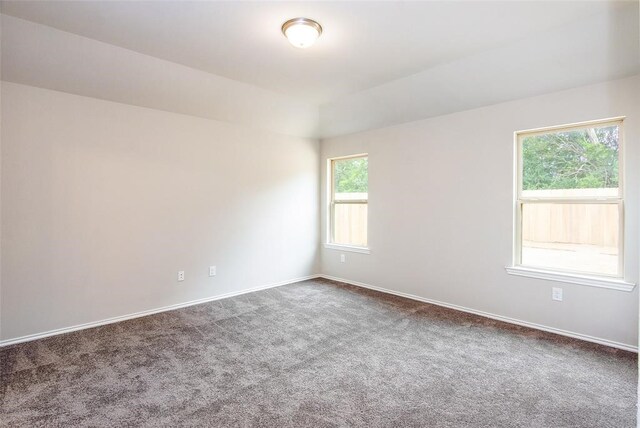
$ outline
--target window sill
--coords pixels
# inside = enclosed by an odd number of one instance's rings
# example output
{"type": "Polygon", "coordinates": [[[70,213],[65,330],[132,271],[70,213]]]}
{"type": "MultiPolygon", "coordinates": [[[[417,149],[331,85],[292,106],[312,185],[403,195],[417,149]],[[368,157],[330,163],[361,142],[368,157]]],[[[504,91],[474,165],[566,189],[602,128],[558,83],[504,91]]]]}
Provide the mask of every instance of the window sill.
{"type": "Polygon", "coordinates": [[[595,287],[611,289],[621,291],[631,292],[635,288],[636,284],[627,282],[621,279],[597,277],[562,273],[519,266],[508,266],[504,268],[508,274],[519,276],[542,279],[552,281],[570,283],[595,287]]]}
{"type": "Polygon", "coordinates": [[[352,246],[337,244],[329,243],[325,243],[324,248],[337,250],[349,252],[361,253],[366,254],[370,254],[370,249],[366,247],[362,247],[352,246]]]}

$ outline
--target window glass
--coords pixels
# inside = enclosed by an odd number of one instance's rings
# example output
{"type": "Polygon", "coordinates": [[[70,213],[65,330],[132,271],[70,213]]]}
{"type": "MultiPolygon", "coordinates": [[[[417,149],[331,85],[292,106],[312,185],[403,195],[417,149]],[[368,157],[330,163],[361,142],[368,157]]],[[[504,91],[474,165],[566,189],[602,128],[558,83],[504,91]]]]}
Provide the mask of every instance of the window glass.
{"type": "Polygon", "coordinates": [[[523,137],[522,142],[522,161],[523,169],[522,192],[523,196],[542,196],[546,195],[554,197],[600,195],[606,189],[604,194],[616,196],[619,183],[619,125],[606,126],[553,132],[523,137]],[[580,189],[576,192],[568,191],[580,189]]]}
{"type": "Polygon", "coordinates": [[[364,156],[346,158],[331,160],[332,188],[331,213],[330,217],[331,243],[362,247],[367,247],[368,187],[368,157],[364,156]]]}
{"type": "MultiPolygon", "coordinates": [[[[334,190],[335,194],[366,194],[368,193],[368,158],[364,157],[339,159],[333,161],[334,169],[333,177],[334,181],[334,190]]],[[[349,197],[348,195],[344,197],[349,197]]]]}
{"type": "Polygon", "coordinates": [[[582,203],[524,203],[522,209],[522,264],[533,267],[560,269],[578,272],[587,272],[605,275],[614,275],[618,273],[619,259],[619,205],[602,203],[598,204],[582,203]]]}
{"type": "Polygon", "coordinates": [[[622,120],[582,126],[569,126],[564,129],[557,129],[518,134],[518,181],[516,247],[515,264],[529,267],[597,275],[623,277],[623,205],[619,164],[620,160],[621,130],[622,120]]]}
{"type": "Polygon", "coordinates": [[[368,208],[367,204],[336,204],[334,211],[334,222],[335,226],[334,233],[334,243],[346,245],[367,247],[367,220],[368,208]]]}

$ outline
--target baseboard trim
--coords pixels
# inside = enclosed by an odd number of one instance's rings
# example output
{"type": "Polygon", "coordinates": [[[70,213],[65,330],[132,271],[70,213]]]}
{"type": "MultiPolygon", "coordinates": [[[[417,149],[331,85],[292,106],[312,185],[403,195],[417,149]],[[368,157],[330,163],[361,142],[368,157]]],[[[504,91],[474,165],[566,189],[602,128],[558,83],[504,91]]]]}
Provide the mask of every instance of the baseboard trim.
{"type": "Polygon", "coordinates": [[[315,274],[270,284],[190,301],[101,320],[24,336],[0,341],[0,348],[3,347],[53,336],[105,325],[155,314],[240,295],[312,279],[321,278],[344,283],[381,292],[456,310],[481,316],[492,319],[586,341],[632,352],[638,353],[638,347],[604,339],[516,319],[461,306],[388,289],[356,281],[323,274],[315,274]]]}
{"type": "Polygon", "coordinates": [[[48,331],[0,341],[0,348],[3,347],[53,336],[96,327],[159,313],[191,306],[212,301],[219,300],[240,295],[272,288],[303,281],[319,278],[321,275],[316,274],[297,278],[243,290],[204,298],[157,308],[133,313],[92,322],[52,330],[48,331]]]}
{"type": "Polygon", "coordinates": [[[503,316],[474,309],[409,294],[379,287],[364,283],[322,274],[319,277],[330,280],[344,283],[406,298],[443,307],[481,316],[492,319],[556,334],[586,341],[632,352],[638,353],[638,347],[609,340],[572,332],[543,325],[503,316]]]}

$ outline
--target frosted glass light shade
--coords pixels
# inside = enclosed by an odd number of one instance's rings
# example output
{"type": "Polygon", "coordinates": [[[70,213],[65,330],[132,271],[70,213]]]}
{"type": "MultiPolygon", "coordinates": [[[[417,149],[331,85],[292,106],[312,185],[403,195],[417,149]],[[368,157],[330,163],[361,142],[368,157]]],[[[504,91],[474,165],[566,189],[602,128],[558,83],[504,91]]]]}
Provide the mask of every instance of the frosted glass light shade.
{"type": "Polygon", "coordinates": [[[282,31],[292,45],[298,48],[307,48],[314,44],[322,32],[322,27],[316,22],[306,18],[295,18],[285,22],[282,26],[282,31]]]}

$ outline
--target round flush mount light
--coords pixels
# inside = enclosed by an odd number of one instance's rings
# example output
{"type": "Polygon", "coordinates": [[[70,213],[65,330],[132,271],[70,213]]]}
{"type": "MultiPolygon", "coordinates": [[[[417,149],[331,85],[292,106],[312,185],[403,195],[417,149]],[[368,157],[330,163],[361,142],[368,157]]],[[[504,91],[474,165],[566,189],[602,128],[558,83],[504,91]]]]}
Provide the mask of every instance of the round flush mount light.
{"type": "Polygon", "coordinates": [[[314,44],[314,43],[322,33],[322,27],[317,22],[307,18],[300,17],[286,21],[282,26],[282,32],[287,38],[292,45],[298,48],[307,48],[314,44]]]}

